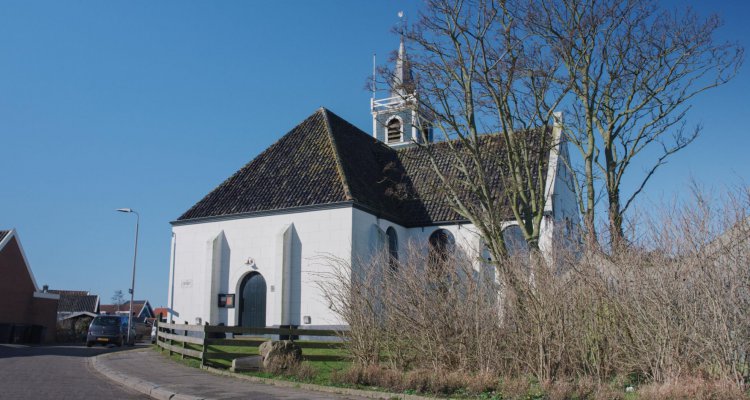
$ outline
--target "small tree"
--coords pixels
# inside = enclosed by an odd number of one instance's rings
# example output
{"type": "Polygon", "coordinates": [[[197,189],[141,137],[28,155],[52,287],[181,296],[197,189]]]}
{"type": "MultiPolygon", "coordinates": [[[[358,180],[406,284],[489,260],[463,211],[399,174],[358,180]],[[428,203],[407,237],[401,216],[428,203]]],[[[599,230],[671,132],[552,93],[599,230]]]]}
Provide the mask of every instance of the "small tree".
{"type": "Polygon", "coordinates": [[[125,303],[124,296],[122,290],[116,290],[111,298],[112,303],[117,306],[117,311],[121,311],[121,306],[125,303]]]}

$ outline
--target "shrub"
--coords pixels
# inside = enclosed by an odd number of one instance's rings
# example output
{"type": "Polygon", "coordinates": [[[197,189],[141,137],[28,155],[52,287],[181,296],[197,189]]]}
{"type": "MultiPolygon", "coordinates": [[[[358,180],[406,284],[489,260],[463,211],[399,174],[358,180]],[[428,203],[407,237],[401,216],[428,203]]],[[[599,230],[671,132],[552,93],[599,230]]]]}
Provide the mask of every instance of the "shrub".
{"type": "Polygon", "coordinates": [[[560,243],[549,250],[548,256],[521,254],[489,265],[478,259],[480,252],[465,248],[438,258],[423,246],[409,244],[397,262],[383,255],[352,263],[330,260],[339,268],[321,285],[333,308],[351,326],[346,344],[358,367],[338,376],[346,383],[408,389],[420,392],[451,393],[459,389],[476,394],[492,390],[492,377],[503,377],[501,388],[504,396],[545,390],[550,398],[619,398],[632,380],[637,382],[645,397],[658,396],[669,398],[732,396],[747,389],[750,373],[750,192],[730,197],[719,207],[699,196],[691,203],[670,207],[658,219],[638,221],[639,235],[631,235],[630,245],[614,252],[601,245],[589,246],[560,243]]]}
{"type": "Polygon", "coordinates": [[[685,378],[678,381],[663,383],[652,383],[639,388],[638,392],[642,398],[661,400],[747,400],[748,396],[732,382],[728,381],[716,381],[712,380],[708,381],[700,378],[685,378]]]}

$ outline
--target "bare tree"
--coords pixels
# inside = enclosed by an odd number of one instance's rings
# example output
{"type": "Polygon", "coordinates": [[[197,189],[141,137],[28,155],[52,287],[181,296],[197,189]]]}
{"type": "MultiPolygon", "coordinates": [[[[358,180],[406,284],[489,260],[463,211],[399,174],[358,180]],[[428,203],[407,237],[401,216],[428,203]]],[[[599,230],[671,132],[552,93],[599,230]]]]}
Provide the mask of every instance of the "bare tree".
{"type": "Polygon", "coordinates": [[[583,169],[580,175],[579,200],[589,237],[595,238],[594,218],[597,195],[596,178],[601,177],[608,205],[608,221],[611,244],[617,245],[623,238],[623,216],[658,168],[666,163],[668,158],[695,140],[701,130],[700,126],[686,127],[685,118],[692,99],[700,93],[728,82],[737,72],[743,60],[743,48],[733,43],[718,43],[713,36],[722,23],[716,14],[701,18],[691,11],[679,12],[660,9],[654,0],[541,0],[532,3],[522,12],[527,31],[545,42],[549,55],[562,63],[562,74],[572,92],[569,105],[574,117],[567,130],[568,138],[578,148],[583,160],[583,169]],[[625,194],[621,192],[623,176],[630,175],[633,165],[643,165],[644,173],[632,193],[625,194]],[[643,155],[645,148],[656,154],[652,160],[646,161],[643,155]]]}
{"type": "Polygon", "coordinates": [[[117,311],[121,311],[121,307],[124,302],[125,302],[124,297],[122,290],[116,290],[111,298],[112,303],[117,306],[117,311]]]}
{"type": "Polygon", "coordinates": [[[653,0],[544,0],[537,2],[506,0],[428,0],[417,22],[403,33],[412,52],[410,64],[417,76],[419,107],[435,119],[434,126],[446,139],[451,152],[455,154],[448,172],[445,165],[434,168],[453,207],[480,229],[493,255],[504,255],[504,245],[497,225],[510,210],[532,248],[537,247],[544,204],[544,158],[538,155],[554,146],[547,137],[529,141],[529,137],[552,123],[555,108],[567,108],[566,137],[579,151],[582,161],[574,182],[589,239],[596,241],[595,216],[597,200],[606,197],[610,243],[621,243],[623,236],[623,217],[659,167],[665,164],[668,158],[694,141],[701,126],[687,127],[685,119],[693,97],[732,79],[743,61],[743,49],[734,43],[718,43],[713,36],[722,23],[715,14],[702,19],[689,10],[683,13],[660,9],[653,0]],[[492,177],[486,175],[487,166],[498,163],[503,187],[502,200],[492,189],[492,177]],[[633,165],[644,170],[631,193],[621,193],[623,177],[633,175],[633,165]],[[496,133],[503,150],[493,149],[481,140],[481,133],[496,133]]]}
{"type": "Polygon", "coordinates": [[[516,20],[517,9],[508,3],[489,0],[429,0],[416,23],[403,33],[414,55],[409,62],[417,77],[419,107],[433,119],[432,125],[446,140],[441,146],[425,146],[433,172],[439,177],[445,196],[454,210],[468,220],[478,229],[494,259],[499,260],[508,255],[502,232],[508,219],[516,219],[531,250],[538,250],[545,201],[545,178],[549,152],[555,145],[549,127],[552,123],[554,110],[564,97],[564,91],[558,88],[559,78],[553,75],[560,68],[555,59],[541,56],[542,47],[528,40],[516,20]],[[440,163],[434,155],[435,151],[447,152],[449,163],[440,163]]]}

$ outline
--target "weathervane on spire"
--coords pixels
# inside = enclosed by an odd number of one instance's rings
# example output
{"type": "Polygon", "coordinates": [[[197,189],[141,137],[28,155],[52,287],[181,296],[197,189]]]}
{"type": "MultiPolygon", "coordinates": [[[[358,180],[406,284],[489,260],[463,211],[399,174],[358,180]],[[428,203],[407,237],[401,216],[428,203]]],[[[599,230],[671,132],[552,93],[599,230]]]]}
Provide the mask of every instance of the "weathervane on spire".
{"type": "Polygon", "coordinates": [[[404,13],[402,10],[398,12],[398,16],[401,21],[401,26],[400,33],[403,39],[403,37],[404,33],[406,29],[406,18],[404,17],[404,13]]]}

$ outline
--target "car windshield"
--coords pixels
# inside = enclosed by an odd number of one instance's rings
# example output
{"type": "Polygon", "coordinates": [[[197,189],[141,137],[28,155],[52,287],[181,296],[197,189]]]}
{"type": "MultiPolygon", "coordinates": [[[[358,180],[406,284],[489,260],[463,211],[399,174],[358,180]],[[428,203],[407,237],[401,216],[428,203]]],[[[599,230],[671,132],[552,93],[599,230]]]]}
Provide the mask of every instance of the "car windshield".
{"type": "Polygon", "coordinates": [[[99,326],[120,326],[121,324],[121,319],[118,317],[97,317],[93,320],[92,325],[99,326]]]}

